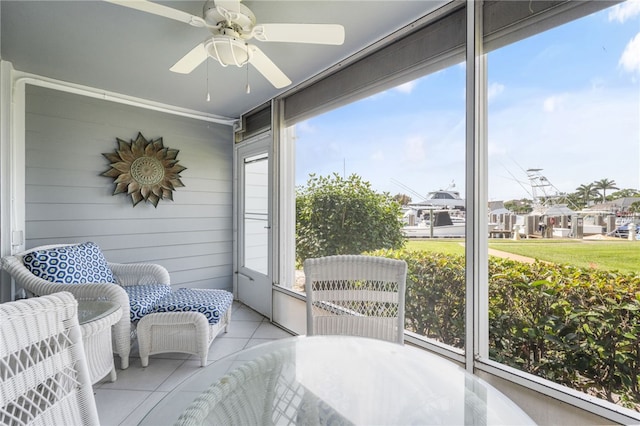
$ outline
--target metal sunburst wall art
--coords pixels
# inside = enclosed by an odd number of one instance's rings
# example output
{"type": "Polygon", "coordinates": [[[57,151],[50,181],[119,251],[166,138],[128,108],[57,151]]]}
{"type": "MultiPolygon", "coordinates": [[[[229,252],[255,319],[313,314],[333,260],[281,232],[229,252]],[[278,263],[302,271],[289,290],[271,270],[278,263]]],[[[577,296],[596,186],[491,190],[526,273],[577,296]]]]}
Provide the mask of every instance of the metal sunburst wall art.
{"type": "Polygon", "coordinates": [[[132,202],[134,207],[142,201],[150,202],[155,208],[161,199],[173,201],[173,191],[178,187],[185,187],[178,174],[187,168],[178,164],[177,156],[180,150],[164,147],[162,138],[148,141],[139,132],[136,139],[130,142],[117,138],[118,148],[112,153],[102,153],[104,157],[111,162],[110,169],[104,172],[102,176],[114,178],[115,189],[113,195],[124,193],[131,196],[132,202]]]}

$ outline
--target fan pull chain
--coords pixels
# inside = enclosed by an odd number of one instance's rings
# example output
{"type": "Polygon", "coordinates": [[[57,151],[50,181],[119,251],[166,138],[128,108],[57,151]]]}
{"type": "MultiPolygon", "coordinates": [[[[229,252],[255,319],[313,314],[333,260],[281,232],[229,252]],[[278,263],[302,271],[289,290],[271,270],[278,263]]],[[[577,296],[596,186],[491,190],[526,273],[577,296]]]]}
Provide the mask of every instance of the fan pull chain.
{"type": "Polygon", "coordinates": [[[247,52],[246,71],[247,82],[246,85],[246,93],[249,94],[250,94],[249,75],[249,48],[248,44],[246,44],[247,52]]]}
{"type": "Polygon", "coordinates": [[[206,64],[206,80],[207,92],[206,101],[209,102],[210,102],[211,96],[210,98],[209,83],[209,60],[207,57],[206,64]]]}

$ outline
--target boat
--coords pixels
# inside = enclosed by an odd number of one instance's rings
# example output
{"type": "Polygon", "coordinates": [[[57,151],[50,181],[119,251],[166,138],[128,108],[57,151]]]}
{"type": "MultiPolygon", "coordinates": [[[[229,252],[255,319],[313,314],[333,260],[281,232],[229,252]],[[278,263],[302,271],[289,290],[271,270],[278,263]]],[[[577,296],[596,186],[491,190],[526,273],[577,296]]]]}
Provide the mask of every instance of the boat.
{"type": "MultiPolygon", "coordinates": [[[[450,214],[456,210],[440,210],[432,209],[425,214],[417,224],[413,225],[405,225],[402,229],[403,234],[409,238],[464,238],[466,234],[466,223],[463,216],[455,215],[450,214]]],[[[494,231],[498,225],[494,223],[488,223],[488,232],[494,231]]]]}
{"type": "MultiPolygon", "coordinates": [[[[405,208],[404,218],[405,224],[402,231],[407,238],[438,238],[451,237],[464,238],[466,233],[465,200],[461,197],[459,192],[448,188],[429,192],[423,201],[408,204],[405,208]]],[[[489,232],[495,229],[497,224],[491,222],[488,226],[489,232]]],[[[451,187],[456,186],[452,183],[451,187]]]]}
{"type": "Polygon", "coordinates": [[[528,215],[518,215],[514,223],[515,231],[518,235],[523,237],[536,236],[562,238],[581,238],[585,236],[605,235],[607,227],[604,219],[612,214],[608,212],[599,212],[591,210],[577,210],[574,204],[569,205],[571,202],[566,193],[561,192],[551,183],[549,179],[542,175],[542,169],[530,169],[526,171],[531,186],[532,210],[528,215]]]}
{"type": "Polygon", "coordinates": [[[428,193],[424,201],[409,204],[409,206],[416,209],[426,208],[431,207],[431,208],[436,207],[443,209],[448,209],[465,210],[465,200],[461,198],[459,191],[445,190],[436,190],[428,193]]]}
{"type": "Polygon", "coordinates": [[[465,223],[464,218],[456,217],[455,222],[448,210],[437,210],[431,209],[423,215],[418,216],[420,220],[414,225],[405,225],[402,230],[404,235],[409,238],[431,238],[454,237],[465,237],[465,223]]]}

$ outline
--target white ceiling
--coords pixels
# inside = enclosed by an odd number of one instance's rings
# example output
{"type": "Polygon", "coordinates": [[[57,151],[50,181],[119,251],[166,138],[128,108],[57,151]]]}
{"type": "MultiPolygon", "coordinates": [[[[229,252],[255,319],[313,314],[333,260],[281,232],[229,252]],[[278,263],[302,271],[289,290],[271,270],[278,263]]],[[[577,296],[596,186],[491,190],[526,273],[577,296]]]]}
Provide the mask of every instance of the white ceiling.
{"type": "MultiPolygon", "coordinates": [[[[258,23],[336,23],[345,26],[345,42],[343,46],[255,42],[284,72],[293,82],[292,86],[277,90],[254,69],[249,68],[250,95],[245,93],[247,78],[246,68],[222,67],[212,58],[188,75],[175,74],[168,69],[193,47],[205,39],[208,33],[205,29],[192,27],[186,24],[102,1],[24,1],[0,0],[1,58],[12,63],[17,70],[206,113],[235,118],[359,51],[372,43],[420,18],[446,1],[442,0],[382,1],[357,1],[353,0],[331,1],[243,1],[256,15],[258,23]],[[207,103],[207,63],[211,100],[207,103]]],[[[201,16],[204,0],[160,2],[167,6],[201,16]]]]}

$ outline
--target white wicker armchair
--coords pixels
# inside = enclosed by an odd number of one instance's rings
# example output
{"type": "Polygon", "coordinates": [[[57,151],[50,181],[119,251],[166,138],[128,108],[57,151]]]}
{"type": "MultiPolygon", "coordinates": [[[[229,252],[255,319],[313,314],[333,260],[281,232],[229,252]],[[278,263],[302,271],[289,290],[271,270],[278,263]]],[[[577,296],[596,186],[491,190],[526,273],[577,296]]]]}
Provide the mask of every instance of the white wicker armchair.
{"type": "Polygon", "coordinates": [[[340,255],[305,260],[304,267],[307,304],[307,335],[350,335],[380,339],[403,344],[404,340],[404,313],[407,266],[405,261],[372,256],[356,255],[340,255]]]}
{"type": "Polygon", "coordinates": [[[77,316],[77,302],[70,293],[60,293],[52,295],[0,304],[0,425],[98,425],[99,421],[77,316]]]}
{"type": "Polygon", "coordinates": [[[170,284],[170,277],[168,271],[159,264],[141,263],[124,264],[107,262],[118,284],[107,283],[65,284],[51,282],[36,276],[24,265],[23,260],[24,256],[32,251],[63,247],[74,244],[57,244],[37,247],[6,257],[2,258],[2,268],[8,272],[14,279],[16,284],[27,291],[30,295],[41,296],[62,291],[67,291],[73,294],[77,300],[86,300],[97,299],[113,301],[122,307],[122,317],[112,328],[114,351],[121,357],[121,369],[128,369],[132,335],[132,329],[130,317],[130,302],[127,293],[123,287],[153,284],[170,284]]]}

